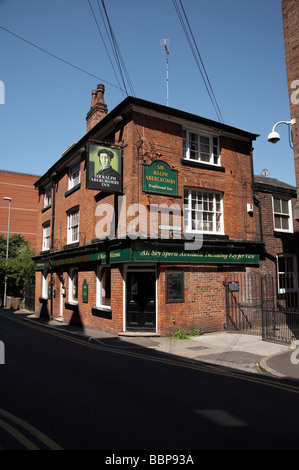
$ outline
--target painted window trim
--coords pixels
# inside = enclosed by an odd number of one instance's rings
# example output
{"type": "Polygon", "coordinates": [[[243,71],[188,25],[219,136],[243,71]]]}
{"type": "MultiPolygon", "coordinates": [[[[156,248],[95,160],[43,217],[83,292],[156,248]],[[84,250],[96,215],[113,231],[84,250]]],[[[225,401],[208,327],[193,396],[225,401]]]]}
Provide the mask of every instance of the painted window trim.
{"type": "Polygon", "coordinates": [[[198,163],[202,165],[207,165],[208,168],[215,167],[221,167],[221,158],[219,136],[210,134],[204,132],[187,129],[183,129],[183,160],[189,162],[194,162],[198,163]],[[206,145],[201,142],[201,139],[209,139],[209,161],[203,160],[200,157],[201,152],[200,149],[201,144],[206,145]],[[193,149],[190,149],[190,134],[193,134],[197,136],[197,140],[196,144],[197,146],[197,150],[193,149]],[[192,150],[198,153],[199,158],[191,158],[190,154],[192,150]],[[214,162],[214,150],[217,146],[217,163],[214,162]],[[214,143],[214,139],[217,139],[217,144],[214,143]]]}
{"type": "Polygon", "coordinates": [[[78,276],[79,272],[78,268],[70,268],[69,271],[69,285],[68,298],[68,302],[73,305],[77,305],[78,303],[78,284],[79,286],[78,280],[78,276]],[[77,296],[75,299],[73,294],[74,282],[74,277],[76,272],[77,274],[77,296]]]}
{"type": "MultiPolygon", "coordinates": [[[[223,193],[218,191],[202,189],[200,188],[192,188],[184,187],[184,194],[187,190],[188,194],[188,204],[185,203],[186,199],[185,193],[184,196],[184,234],[192,234],[215,235],[224,235],[224,223],[223,200],[223,193]],[[200,230],[192,229],[192,192],[209,194],[213,194],[213,203],[215,206],[216,199],[216,195],[220,196],[220,230],[215,230],[215,229],[211,231],[207,230],[200,230]]],[[[213,227],[216,228],[216,216],[217,212],[213,210],[213,227]]]]}
{"type": "Polygon", "coordinates": [[[102,290],[101,271],[104,269],[110,269],[110,284],[111,282],[111,266],[109,265],[100,265],[97,267],[96,278],[96,309],[101,310],[108,312],[112,310],[111,306],[105,305],[102,302],[102,290]]]}
{"type": "Polygon", "coordinates": [[[273,223],[273,227],[275,232],[293,233],[293,223],[292,210],[292,206],[291,199],[284,199],[286,198],[272,196],[272,205],[273,223]],[[277,228],[275,226],[275,215],[282,216],[287,215],[285,214],[281,212],[275,212],[274,207],[274,199],[277,199],[281,201],[287,201],[288,203],[288,213],[287,218],[288,216],[289,225],[289,229],[277,228]]]}

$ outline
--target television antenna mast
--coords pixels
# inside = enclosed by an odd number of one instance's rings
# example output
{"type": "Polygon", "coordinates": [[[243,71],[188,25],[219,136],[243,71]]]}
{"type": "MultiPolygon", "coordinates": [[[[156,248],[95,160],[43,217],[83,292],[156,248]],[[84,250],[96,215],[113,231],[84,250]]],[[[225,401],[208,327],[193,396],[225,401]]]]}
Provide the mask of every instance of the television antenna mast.
{"type": "Polygon", "coordinates": [[[169,46],[170,40],[168,39],[162,39],[160,42],[162,51],[166,53],[166,61],[167,69],[166,73],[167,79],[167,107],[169,104],[169,87],[168,70],[168,62],[169,50],[169,46]]]}

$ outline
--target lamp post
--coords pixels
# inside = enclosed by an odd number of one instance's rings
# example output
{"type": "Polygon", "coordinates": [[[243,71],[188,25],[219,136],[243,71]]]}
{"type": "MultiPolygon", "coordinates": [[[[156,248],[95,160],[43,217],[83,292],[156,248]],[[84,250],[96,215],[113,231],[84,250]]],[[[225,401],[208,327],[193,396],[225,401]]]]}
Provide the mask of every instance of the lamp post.
{"type": "Polygon", "coordinates": [[[10,228],[10,224],[11,206],[11,198],[7,197],[2,198],[9,201],[9,206],[8,225],[7,241],[6,256],[6,266],[5,277],[4,296],[4,307],[6,307],[6,301],[7,283],[7,264],[8,260],[9,244],[10,228]]]}

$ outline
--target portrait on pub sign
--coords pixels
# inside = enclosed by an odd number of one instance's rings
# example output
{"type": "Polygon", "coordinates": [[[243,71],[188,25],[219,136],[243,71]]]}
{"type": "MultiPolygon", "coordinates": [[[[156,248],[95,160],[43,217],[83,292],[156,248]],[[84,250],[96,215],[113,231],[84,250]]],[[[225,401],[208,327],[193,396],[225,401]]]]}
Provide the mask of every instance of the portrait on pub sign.
{"type": "Polygon", "coordinates": [[[114,192],[122,192],[122,154],[120,149],[94,144],[89,144],[87,156],[87,174],[86,187],[92,189],[114,192]]]}

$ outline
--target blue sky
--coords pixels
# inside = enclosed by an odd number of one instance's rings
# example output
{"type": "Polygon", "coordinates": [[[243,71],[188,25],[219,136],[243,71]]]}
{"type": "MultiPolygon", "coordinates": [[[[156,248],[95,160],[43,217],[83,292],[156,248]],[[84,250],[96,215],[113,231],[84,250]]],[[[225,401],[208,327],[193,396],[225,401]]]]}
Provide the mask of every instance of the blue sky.
{"type": "MultiPolygon", "coordinates": [[[[81,71],[57,59],[0,28],[0,80],[5,84],[5,103],[0,105],[0,169],[41,175],[58,160],[65,149],[86,133],[86,115],[90,107],[91,91],[99,83],[105,83],[105,100],[110,112],[126,95],[119,87],[120,82],[115,73],[116,65],[112,66],[105,47],[111,52],[97,0],[0,0],[0,26],[58,57],[85,71],[81,71]],[[100,36],[90,5],[96,15],[105,43],[100,36]]],[[[293,152],[289,145],[287,125],[277,127],[282,139],[277,145],[267,143],[267,136],[276,122],[290,118],[280,0],[183,0],[183,4],[222,116],[224,123],[261,135],[254,144],[254,173],[259,174],[264,167],[270,170],[270,176],[295,186],[294,161],[293,152]]],[[[166,105],[166,54],[161,50],[160,39],[169,39],[169,106],[214,120],[218,119],[187,41],[172,0],[105,0],[106,9],[132,86],[128,93],[153,102],[166,105]]]]}

